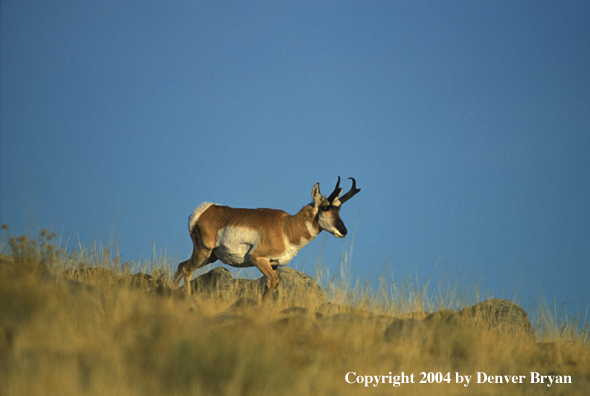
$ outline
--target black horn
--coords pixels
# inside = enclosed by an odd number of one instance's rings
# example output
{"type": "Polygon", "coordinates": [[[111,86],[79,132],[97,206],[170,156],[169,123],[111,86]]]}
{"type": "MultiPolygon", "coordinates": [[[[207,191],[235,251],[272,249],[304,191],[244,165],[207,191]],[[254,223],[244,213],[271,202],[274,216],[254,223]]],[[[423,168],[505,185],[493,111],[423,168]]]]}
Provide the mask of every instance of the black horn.
{"type": "Polygon", "coordinates": [[[341,194],[342,190],[343,189],[339,187],[340,181],[340,177],[338,177],[338,180],[335,188],[328,198],[328,201],[331,203],[341,194]]]}
{"type": "MultiPolygon", "coordinates": [[[[339,200],[342,204],[344,203],[355,195],[362,190],[356,188],[356,182],[354,178],[350,177],[349,179],[353,180],[352,181],[352,187],[349,192],[346,193],[346,194],[339,198],[339,200]]],[[[340,177],[339,180],[340,182],[340,177]]]]}

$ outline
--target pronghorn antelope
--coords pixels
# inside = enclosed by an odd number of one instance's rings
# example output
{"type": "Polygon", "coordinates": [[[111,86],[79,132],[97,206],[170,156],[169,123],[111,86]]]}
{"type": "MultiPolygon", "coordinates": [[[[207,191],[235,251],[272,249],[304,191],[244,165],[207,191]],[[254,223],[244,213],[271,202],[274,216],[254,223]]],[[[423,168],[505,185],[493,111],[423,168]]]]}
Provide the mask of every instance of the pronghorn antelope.
{"type": "Polygon", "coordinates": [[[205,202],[198,206],[189,218],[189,231],[193,244],[193,252],[190,259],[179,264],[178,269],[173,278],[173,283],[177,285],[183,276],[186,293],[191,295],[190,278],[195,270],[218,260],[228,265],[236,267],[247,267],[256,266],[267,278],[265,292],[261,301],[265,305],[271,294],[278,286],[279,280],[276,274],[277,267],[288,264],[298,251],[316,237],[321,231],[325,230],[339,238],[345,237],[348,231],[340,217],[340,206],[360,191],[352,177],[352,188],[341,198],[340,177],[338,181],[334,190],[328,198],[321,195],[318,182],[313,186],[311,194],[313,201],[301,209],[297,214],[292,216],[281,210],[269,209],[238,209],[205,202]]]}

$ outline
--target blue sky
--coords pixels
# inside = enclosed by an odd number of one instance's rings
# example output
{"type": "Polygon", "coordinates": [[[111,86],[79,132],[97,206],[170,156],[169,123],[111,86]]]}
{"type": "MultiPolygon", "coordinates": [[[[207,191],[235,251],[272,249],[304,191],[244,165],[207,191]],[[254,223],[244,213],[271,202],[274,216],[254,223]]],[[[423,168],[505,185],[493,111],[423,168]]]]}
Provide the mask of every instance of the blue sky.
{"type": "MultiPolygon", "coordinates": [[[[331,192],[338,176],[355,178],[362,191],[342,208],[342,217],[354,236],[351,275],[375,279],[383,269],[393,272],[395,279],[459,280],[468,287],[474,280],[497,297],[515,298],[527,309],[544,299],[583,314],[590,299],[590,4],[586,1],[313,1],[230,1],[1,1],[1,102],[0,217],[16,233],[36,234],[38,225],[70,238],[70,246],[118,243],[122,260],[149,260],[154,248],[182,261],[192,252],[186,219],[203,200],[238,207],[272,207],[294,214],[311,200],[311,187],[318,181],[325,196],[331,192]]],[[[337,271],[341,252],[352,244],[352,234],[342,241],[324,233],[297,255],[295,264],[313,275],[319,254],[332,275],[337,271]]]]}

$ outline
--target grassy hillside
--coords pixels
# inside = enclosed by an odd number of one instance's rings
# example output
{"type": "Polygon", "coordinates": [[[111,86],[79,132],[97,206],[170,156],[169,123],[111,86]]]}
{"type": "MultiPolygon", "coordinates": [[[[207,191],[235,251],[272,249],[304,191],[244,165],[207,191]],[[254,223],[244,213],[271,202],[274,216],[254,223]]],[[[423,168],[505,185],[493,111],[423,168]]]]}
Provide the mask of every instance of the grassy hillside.
{"type": "Polygon", "coordinates": [[[145,271],[146,265],[123,265],[103,249],[66,251],[53,243],[53,236],[43,231],[36,242],[26,238],[4,237],[0,265],[0,395],[299,395],[379,394],[446,395],[450,394],[575,395],[590,394],[590,351],[586,331],[579,331],[578,323],[558,320],[547,308],[540,307],[533,325],[539,339],[534,341],[469,322],[452,311],[476,302],[455,287],[431,284],[439,292],[435,302],[425,290],[384,280],[378,291],[352,285],[330,285],[327,303],[302,298],[297,306],[277,300],[263,308],[235,295],[186,297],[170,285],[170,264],[165,257],[150,263],[150,277],[132,274],[145,271]],[[395,318],[417,318],[399,323],[401,328],[391,331],[395,318]],[[433,310],[439,313],[420,320],[433,310]]]}

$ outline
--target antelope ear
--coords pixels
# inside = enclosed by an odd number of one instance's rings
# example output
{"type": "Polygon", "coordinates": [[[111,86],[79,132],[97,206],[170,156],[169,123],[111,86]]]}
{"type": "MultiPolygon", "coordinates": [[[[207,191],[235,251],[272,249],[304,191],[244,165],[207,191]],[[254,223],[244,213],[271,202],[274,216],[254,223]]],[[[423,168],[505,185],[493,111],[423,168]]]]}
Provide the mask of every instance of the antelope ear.
{"type": "Polygon", "coordinates": [[[322,198],[319,187],[319,183],[317,183],[313,186],[312,191],[312,198],[314,202],[314,203],[317,207],[321,202],[322,198]]]}

